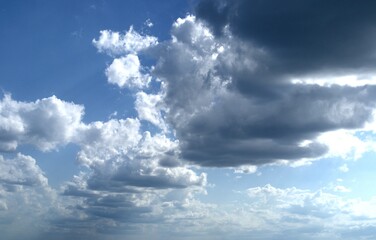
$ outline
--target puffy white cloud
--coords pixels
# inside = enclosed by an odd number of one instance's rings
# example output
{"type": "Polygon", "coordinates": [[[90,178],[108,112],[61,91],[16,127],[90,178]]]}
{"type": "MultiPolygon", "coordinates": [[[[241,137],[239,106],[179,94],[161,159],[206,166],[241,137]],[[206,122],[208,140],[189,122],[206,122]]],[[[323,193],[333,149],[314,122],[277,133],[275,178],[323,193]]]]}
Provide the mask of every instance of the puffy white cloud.
{"type": "Polygon", "coordinates": [[[137,111],[138,115],[138,116],[141,120],[145,120],[150,122],[156,126],[164,130],[168,130],[164,120],[162,116],[162,112],[165,108],[163,105],[163,95],[161,94],[148,94],[144,92],[138,92],[136,95],[135,107],[137,111]]]}
{"type": "Polygon", "coordinates": [[[182,165],[179,159],[177,150],[178,142],[171,140],[162,134],[157,134],[153,136],[148,132],[141,133],[139,120],[135,119],[117,120],[113,120],[103,123],[99,122],[91,124],[82,129],[80,143],[81,149],[78,154],[78,160],[83,164],[93,169],[94,173],[88,181],[92,184],[92,188],[103,189],[108,186],[132,187],[175,188],[183,188],[196,185],[203,186],[207,183],[205,173],[198,176],[193,171],[182,165]],[[123,183],[121,186],[117,183],[123,183]],[[101,184],[107,184],[103,187],[101,184]]]}
{"type": "Polygon", "coordinates": [[[198,51],[201,46],[203,51],[214,50],[213,42],[214,36],[209,29],[200,22],[196,22],[196,17],[192,15],[189,15],[184,18],[178,18],[174,23],[172,27],[172,31],[171,33],[173,37],[173,42],[180,42],[195,46],[198,51]],[[208,47],[213,48],[208,50],[208,47]]]}
{"type": "Polygon", "coordinates": [[[326,155],[328,157],[340,157],[344,159],[354,159],[356,160],[362,158],[363,154],[369,151],[373,151],[375,148],[375,141],[372,139],[363,138],[363,139],[359,136],[358,132],[363,132],[361,127],[358,131],[350,130],[339,130],[327,132],[322,134],[318,137],[318,141],[326,145],[329,149],[326,155]],[[342,141],[339,145],[339,138],[342,141]]]}
{"type": "Polygon", "coordinates": [[[124,35],[118,32],[114,32],[110,30],[104,30],[100,31],[100,35],[99,40],[93,39],[93,44],[95,45],[99,52],[104,52],[111,55],[115,55],[133,53],[133,54],[143,50],[151,46],[154,46],[158,44],[158,41],[156,37],[146,35],[144,36],[135,31],[132,26],[128,30],[124,35]]]}
{"type": "Polygon", "coordinates": [[[16,149],[19,144],[31,144],[36,146],[40,149],[44,151],[53,149],[60,145],[66,144],[71,141],[76,136],[76,131],[81,125],[81,120],[84,113],[84,108],[80,105],[63,101],[54,96],[38,100],[34,102],[19,102],[12,99],[10,95],[5,95],[0,102],[0,151],[12,151],[16,149]]]}
{"type": "Polygon", "coordinates": [[[80,130],[77,141],[81,148],[78,154],[78,159],[80,163],[89,166],[102,165],[107,160],[120,155],[127,155],[130,150],[136,147],[142,136],[140,133],[140,122],[136,119],[127,118],[118,120],[112,119],[107,122],[94,122],[83,127],[80,130]]]}
{"type": "Polygon", "coordinates": [[[242,173],[251,174],[256,172],[257,170],[257,166],[253,166],[251,165],[249,166],[245,165],[243,166],[239,166],[241,167],[234,168],[234,172],[237,173],[242,173]]]}
{"type": "Polygon", "coordinates": [[[133,88],[140,88],[147,87],[151,80],[151,75],[142,73],[142,68],[138,56],[133,54],[129,54],[120,58],[114,59],[110,66],[106,70],[106,74],[109,83],[117,85],[122,88],[124,87],[133,88]]]}
{"type": "Polygon", "coordinates": [[[5,188],[11,191],[14,187],[31,186],[48,186],[48,181],[41,169],[36,165],[36,161],[32,157],[23,155],[18,153],[15,158],[10,160],[4,159],[4,157],[0,155],[0,184],[5,188]]]}
{"type": "Polygon", "coordinates": [[[106,74],[109,83],[118,85],[119,87],[138,88],[143,88],[148,86],[152,78],[141,65],[138,54],[143,51],[158,44],[158,41],[156,37],[145,35],[146,36],[141,35],[132,28],[134,27],[131,27],[124,35],[118,32],[114,32],[107,30],[100,31],[100,35],[99,40],[93,39],[93,43],[97,48],[99,52],[104,52],[112,56],[120,56],[119,58],[115,58],[111,64],[106,68],[106,74]]]}

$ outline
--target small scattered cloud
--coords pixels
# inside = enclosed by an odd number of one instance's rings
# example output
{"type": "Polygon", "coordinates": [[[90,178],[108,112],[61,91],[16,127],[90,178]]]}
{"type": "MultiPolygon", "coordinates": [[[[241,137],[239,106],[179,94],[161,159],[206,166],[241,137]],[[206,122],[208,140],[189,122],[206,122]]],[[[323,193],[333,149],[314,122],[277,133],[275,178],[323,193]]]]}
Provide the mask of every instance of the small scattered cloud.
{"type": "Polygon", "coordinates": [[[340,166],[339,169],[340,171],[345,173],[349,171],[349,166],[348,168],[347,164],[344,164],[340,166]]]}
{"type": "Polygon", "coordinates": [[[234,173],[239,173],[252,174],[257,172],[257,166],[252,166],[253,165],[249,166],[242,166],[235,168],[234,169],[234,173]]]}
{"type": "Polygon", "coordinates": [[[141,35],[133,29],[132,25],[124,35],[118,32],[114,32],[110,30],[104,30],[100,31],[100,35],[99,39],[93,39],[92,42],[99,52],[103,52],[114,56],[128,54],[135,54],[140,51],[144,50],[150,47],[150,46],[154,46],[158,44],[158,39],[153,36],[144,35],[146,36],[141,35]]]}
{"type": "Polygon", "coordinates": [[[339,186],[335,186],[333,190],[336,192],[347,193],[352,191],[344,186],[338,185],[339,186]]]}
{"type": "Polygon", "coordinates": [[[150,28],[154,26],[153,22],[149,19],[147,19],[144,23],[144,25],[150,28]]]}

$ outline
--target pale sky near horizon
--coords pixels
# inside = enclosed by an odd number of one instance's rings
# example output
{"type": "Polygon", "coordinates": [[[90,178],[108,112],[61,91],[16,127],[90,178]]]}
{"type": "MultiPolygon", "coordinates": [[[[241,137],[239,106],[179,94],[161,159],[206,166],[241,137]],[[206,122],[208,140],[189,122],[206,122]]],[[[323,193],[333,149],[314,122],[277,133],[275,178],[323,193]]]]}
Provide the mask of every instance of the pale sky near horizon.
{"type": "Polygon", "coordinates": [[[375,187],[376,151],[376,2],[348,0],[235,0],[142,0],[88,0],[78,1],[17,0],[0,2],[0,237],[8,240],[125,239],[300,239],[304,240],[339,239],[374,239],[376,235],[376,191],[375,187]]]}

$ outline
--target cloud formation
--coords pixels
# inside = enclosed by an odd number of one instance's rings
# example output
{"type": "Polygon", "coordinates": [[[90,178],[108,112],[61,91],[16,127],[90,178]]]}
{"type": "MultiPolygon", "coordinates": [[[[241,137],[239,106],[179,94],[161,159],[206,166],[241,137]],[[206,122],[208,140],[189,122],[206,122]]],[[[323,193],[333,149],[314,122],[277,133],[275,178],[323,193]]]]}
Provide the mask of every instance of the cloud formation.
{"type": "Polygon", "coordinates": [[[124,120],[111,120],[104,123],[98,122],[89,125],[79,134],[84,137],[80,140],[81,149],[77,156],[79,162],[89,167],[94,171],[89,180],[89,187],[94,190],[112,187],[112,190],[120,192],[130,187],[172,188],[185,188],[191,186],[205,186],[206,182],[206,177],[204,173],[198,176],[194,172],[183,165],[180,161],[178,157],[177,141],[173,141],[162,134],[157,134],[153,135],[149,132],[141,132],[139,119],[126,119],[124,120]],[[119,187],[118,191],[115,187],[119,187]]]}
{"type": "Polygon", "coordinates": [[[38,100],[34,102],[19,102],[12,99],[10,95],[6,94],[0,102],[0,151],[14,151],[19,144],[30,144],[35,146],[44,151],[52,150],[58,146],[66,144],[72,141],[76,134],[76,130],[80,127],[81,121],[84,111],[83,106],[61,100],[54,96],[38,100]]]}
{"type": "Polygon", "coordinates": [[[17,191],[17,188],[27,187],[40,186],[48,186],[48,181],[44,174],[41,170],[36,164],[36,160],[29,156],[26,156],[18,153],[14,159],[6,159],[2,156],[0,156],[0,164],[1,168],[0,181],[1,187],[7,191],[11,192],[13,191],[17,191]]]}
{"type": "MultiPolygon", "coordinates": [[[[19,102],[6,95],[1,103],[2,136],[9,136],[3,140],[5,145],[12,140],[16,142],[13,149],[2,149],[15,151],[18,145],[32,144],[42,150],[52,150],[69,143],[79,145],[77,160],[84,170],[69,182],[65,183],[60,193],[50,188],[47,179],[33,158],[20,154],[10,161],[0,157],[0,210],[4,214],[0,221],[9,225],[6,236],[16,236],[22,239],[22,235],[17,235],[14,228],[18,224],[28,232],[39,234],[42,228],[48,229],[46,237],[50,238],[53,231],[62,236],[67,236],[67,231],[74,235],[89,238],[93,233],[101,235],[107,226],[116,231],[124,231],[130,223],[138,229],[140,224],[160,223],[172,220],[176,212],[188,212],[188,206],[191,201],[195,201],[195,195],[204,193],[207,182],[206,173],[197,173],[184,163],[179,157],[178,141],[169,139],[163,132],[153,134],[148,131],[144,131],[139,118],[111,119],[105,122],[94,122],[87,124],[82,122],[83,110],[82,106],[60,100],[54,96],[32,102],[19,102]],[[30,215],[20,222],[13,219],[14,210],[19,216],[30,215]],[[31,231],[26,226],[40,225],[31,231]],[[30,223],[31,218],[38,218],[34,225],[30,223]],[[37,213],[30,214],[31,209],[38,209],[37,213]],[[12,206],[18,202],[22,208],[12,206]],[[96,227],[98,223],[104,228],[96,227]],[[39,200],[43,195],[45,200],[39,200]],[[76,224],[79,218],[81,224],[76,224]]],[[[146,94],[139,101],[139,110],[141,119],[152,121],[147,111],[155,112],[156,102],[146,94]]],[[[159,119],[159,124],[164,124],[163,119],[159,119]]]]}
{"type": "Polygon", "coordinates": [[[148,94],[144,92],[141,91],[136,94],[135,108],[138,114],[138,117],[142,120],[148,121],[163,130],[167,130],[167,128],[164,117],[166,109],[163,102],[164,95],[163,93],[153,94],[148,94]]]}
{"type": "Polygon", "coordinates": [[[92,42],[99,52],[103,52],[115,56],[125,54],[136,53],[143,50],[151,46],[157,45],[158,41],[156,37],[146,35],[144,36],[135,31],[132,26],[128,30],[124,35],[118,32],[114,32],[110,30],[104,30],[100,31],[100,35],[98,40],[94,39],[92,42]]]}
{"type": "MultiPolygon", "coordinates": [[[[334,193],[340,191],[345,192],[349,191],[343,186],[337,186],[333,192],[323,189],[316,191],[294,188],[277,188],[268,184],[262,187],[256,187],[247,189],[247,193],[250,201],[247,210],[250,212],[256,212],[258,217],[266,221],[260,221],[267,225],[276,223],[275,228],[263,237],[267,239],[271,238],[286,239],[286,236],[307,239],[351,239],[349,232],[365,238],[372,236],[372,232],[362,231],[374,225],[373,219],[375,212],[366,210],[375,204],[374,198],[368,201],[364,201],[357,199],[347,199],[334,193]],[[363,229],[357,233],[357,229],[363,229]]],[[[261,225],[260,229],[266,227],[261,225]]]]}
{"type": "Polygon", "coordinates": [[[374,96],[375,87],[366,85],[357,87],[332,85],[326,86],[293,83],[291,77],[296,73],[293,68],[287,75],[278,73],[279,67],[272,64],[271,60],[282,64],[283,60],[274,56],[272,51],[256,44],[226,28],[217,36],[201,21],[192,16],[177,20],[172,29],[172,41],[160,45],[156,55],[157,63],[152,73],[166,83],[166,94],[164,100],[168,110],[167,120],[176,132],[182,155],[187,160],[203,166],[227,166],[258,165],[272,163],[281,160],[295,161],[304,158],[317,158],[324,155],[329,149],[322,141],[318,141],[317,137],[326,132],[341,129],[358,129],[363,127],[365,123],[373,120],[374,96]]]}
{"type": "MultiPolygon", "coordinates": [[[[373,141],[356,135],[357,131],[374,122],[376,87],[369,84],[371,80],[356,82],[362,77],[372,73],[371,65],[375,63],[375,49],[374,16],[371,11],[346,0],[335,12],[333,2],[311,2],[287,1],[283,4],[270,1],[203,1],[199,3],[196,14],[177,19],[171,28],[171,39],[159,43],[156,37],[139,34],[132,27],[124,34],[104,29],[93,43],[98,50],[115,58],[105,71],[109,83],[132,90],[137,117],[85,123],[82,119],[84,112],[83,106],[61,100],[54,96],[30,102],[18,102],[6,94],[0,102],[0,152],[16,151],[19,145],[30,144],[43,151],[53,150],[67,144],[78,145],[77,159],[81,172],[62,185],[61,190],[51,190],[45,175],[32,157],[20,154],[11,159],[0,156],[0,224],[13,227],[4,235],[10,239],[17,226],[43,226],[47,232],[34,238],[51,239],[55,232],[60,238],[101,239],[139,238],[147,230],[157,235],[143,235],[144,239],[165,239],[173,234],[175,239],[186,239],[188,235],[196,239],[217,239],[218,234],[229,239],[249,239],[250,231],[255,238],[270,239],[353,239],[354,235],[369,238],[375,234],[375,199],[365,201],[342,197],[352,192],[344,183],[317,190],[275,187],[269,184],[236,192],[228,190],[230,198],[237,193],[247,200],[240,202],[229,202],[220,206],[198,200],[197,194],[206,194],[208,185],[204,166],[215,167],[229,167],[237,173],[256,173],[261,165],[283,163],[299,165],[321,157],[359,158],[365,152],[375,149],[373,141]],[[346,74],[353,74],[352,84],[325,84],[330,77],[336,83],[346,74]],[[154,58],[156,66],[143,66],[143,55],[154,58]],[[338,148],[338,138],[346,142],[338,148]],[[338,36],[345,40],[340,45],[337,41],[338,36]],[[41,220],[33,223],[33,217],[41,220]]],[[[338,169],[344,173],[350,170],[345,163],[338,169]]]]}
{"type": "Polygon", "coordinates": [[[36,160],[30,156],[25,155],[18,153],[12,158],[6,158],[0,155],[0,223],[2,230],[2,237],[15,240],[27,238],[34,239],[38,239],[38,234],[42,231],[43,227],[46,228],[45,221],[49,215],[53,217],[53,209],[58,209],[58,204],[56,204],[55,193],[49,186],[47,177],[38,166],[36,160]]]}
{"type": "Polygon", "coordinates": [[[147,87],[151,80],[151,76],[147,74],[142,73],[140,62],[138,56],[133,54],[129,54],[124,57],[118,58],[113,60],[113,61],[110,65],[106,70],[106,74],[109,83],[118,85],[120,87],[136,88],[140,88],[147,87]]]}
{"type": "Polygon", "coordinates": [[[99,52],[102,52],[114,57],[122,56],[118,58],[115,58],[111,64],[107,68],[105,72],[109,83],[117,85],[122,88],[126,87],[140,89],[148,86],[151,80],[151,76],[147,74],[141,65],[138,55],[139,53],[144,51],[151,47],[158,45],[158,40],[156,37],[147,35],[142,35],[135,31],[131,25],[128,31],[124,34],[117,32],[113,32],[109,30],[102,30],[100,33],[99,39],[93,39],[92,42],[99,52]]]}

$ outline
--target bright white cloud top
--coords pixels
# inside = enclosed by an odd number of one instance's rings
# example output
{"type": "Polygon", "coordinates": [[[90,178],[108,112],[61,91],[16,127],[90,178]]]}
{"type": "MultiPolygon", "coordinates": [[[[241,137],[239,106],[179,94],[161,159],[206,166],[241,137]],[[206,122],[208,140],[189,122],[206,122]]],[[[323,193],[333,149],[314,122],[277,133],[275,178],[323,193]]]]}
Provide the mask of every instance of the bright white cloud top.
{"type": "Polygon", "coordinates": [[[142,74],[141,71],[140,62],[138,56],[133,54],[129,54],[124,57],[119,58],[114,60],[111,64],[106,70],[106,75],[108,78],[108,82],[114,84],[118,85],[119,87],[140,88],[147,87],[150,81],[151,81],[151,77],[147,74],[142,74]]]}
{"type": "Polygon", "coordinates": [[[143,36],[141,35],[133,29],[132,25],[124,35],[118,32],[113,32],[110,30],[104,30],[100,31],[100,36],[98,40],[94,39],[92,42],[97,48],[99,52],[103,52],[107,53],[111,55],[119,55],[129,53],[136,53],[145,49],[149,48],[150,46],[154,46],[158,44],[157,38],[152,36],[143,36]]]}
{"type": "MultiPolygon", "coordinates": [[[[91,46],[102,67],[100,73],[94,72],[101,82],[100,88],[110,89],[111,97],[105,90],[83,105],[82,100],[91,93],[86,85],[72,84],[67,92],[75,90],[80,93],[74,97],[59,98],[53,94],[31,99],[5,89],[0,104],[0,229],[4,238],[13,240],[66,239],[294,239],[373,239],[376,235],[376,192],[370,187],[375,179],[370,168],[376,166],[371,160],[375,155],[375,83],[373,65],[376,61],[376,35],[374,31],[376,22],[375,3],[366,0],[367,9],[356,5],[355,1],[347,1],[334,11],[331,4],[320,0],[313,9],[289,0],[282,3],[275,1],[223,1],[203,0],[198,2],[192,14],[174,16],[166,36],[149,30],[161,24],[148,17],[140,20],[140,29],[133,23],[122,26],[122,30],[110,30],[105,25],[85,44],[91,46]],[[71,150],[76,161],[71,174],[54,186],[49,180],[55,180],[56,169],[45,163],[60,155],[69,156],[71,150]],[[315,18],[319,13],[328,16],[328,28],[348,40],[339,45],[337,37],[325,30],[322,22],[315,18]],[[109,116],[99,103],[109,98],[111,105],[103,107],[117,112],[109,116]],[[346,28],[347,14],[356,11],[352,25],[346,28]],[[301,35],[301,26],[295,22],[303,24],[307,38],[301,35]],[[262,12],[279,21],[270,22],[262,12]],[[126,104],[119,104],[118,99],[126,99],[126,104]]],[[[86,11],[98,11],[109,6],[96,2],[86,11]]],[[[78,38],[82,33],[75,31],[71,35],[78,38]]]]}

